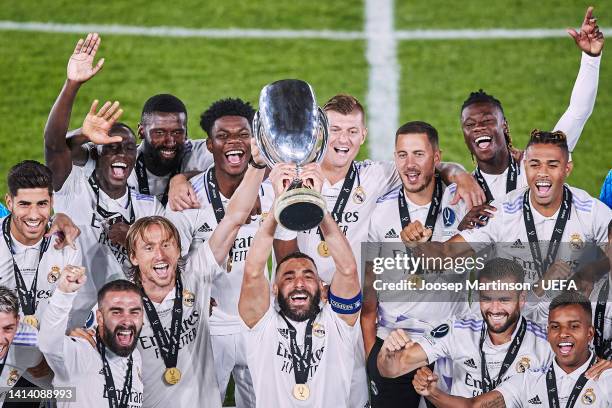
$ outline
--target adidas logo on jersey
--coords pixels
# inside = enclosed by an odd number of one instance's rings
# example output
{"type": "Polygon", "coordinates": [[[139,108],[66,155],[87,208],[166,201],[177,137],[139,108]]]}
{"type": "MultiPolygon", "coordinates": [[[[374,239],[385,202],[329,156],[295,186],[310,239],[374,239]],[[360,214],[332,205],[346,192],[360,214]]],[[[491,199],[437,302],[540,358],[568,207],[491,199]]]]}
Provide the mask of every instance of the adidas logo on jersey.
{"type": "Polygon", "coordinates": [[[542,401],[540,400],[538,395],[537,395],[533,398],[528,400],[529,405],[530,404],[536,405],[541,405],[542,403],[542,401]]]}
{"type": "Polygon", "coordinates": [[[463,363],[468,367],[476,369],[477,368],[475,362],[472,358],[471,358],[467,360],[463,363]]]}
{"type": "Polygon", "coordinates": [[[516,249],[520,249],[525,248],[523,244],[520,239],[517,239],[511,246],[511,248],[516,249]]]}
{"type": "Polygon", "coordinates": [[[395,238],[399,238],[399,237],[395,230],[392,228],[393,229],[389,230],[385,236],[386,239],[395,238]]]}
{"type": "Polygon", "coordinates": [[[207,224],[209,223],[204,223],[198,230],[198,232],[212,232],[212,228],[207,224]]]}

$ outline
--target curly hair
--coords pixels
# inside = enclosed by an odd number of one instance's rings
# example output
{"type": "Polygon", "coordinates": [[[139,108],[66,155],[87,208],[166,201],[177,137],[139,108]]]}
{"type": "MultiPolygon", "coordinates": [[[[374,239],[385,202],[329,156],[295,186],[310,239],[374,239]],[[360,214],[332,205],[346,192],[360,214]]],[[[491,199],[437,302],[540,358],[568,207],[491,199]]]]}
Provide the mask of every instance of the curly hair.
{"type": "Polygon", "coordinates": [[[212,135],[212,129],[216,120],[225,116],[240,116],[246,118],[251,125],[255,112],[255,110],[249,102],[245,102],[239,98],[226,98],[215,102],[205,111],[200,115],[200,126],[210,138],[212,135]]]}

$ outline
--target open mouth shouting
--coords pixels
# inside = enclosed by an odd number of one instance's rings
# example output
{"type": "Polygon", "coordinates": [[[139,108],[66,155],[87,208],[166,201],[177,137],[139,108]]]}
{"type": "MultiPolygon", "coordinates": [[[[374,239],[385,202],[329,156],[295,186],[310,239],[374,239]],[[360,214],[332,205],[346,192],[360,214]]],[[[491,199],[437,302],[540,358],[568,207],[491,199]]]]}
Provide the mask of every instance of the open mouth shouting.
{"type": "Polygon", "coordinates": [[[574,348],[574,343],[570,341],[564,341],[557,344],[557,347],[561,356],[567,356],[571,353],[574,348]]]}
{"type": "Polygon", "coordinates": [[[36,220],[32,219],[27,219],[22,222],[24,223],[27,233],[37,233],[43,226],[43,220],[41,219],[36,220]]]}
{"type": "Polygon", "coordinates": [[[307,306],[310,296],[307,291],[293,291],[289,296],[289,300],[291,305],[294,306],[307,306]]]}
{"type": "Polygon", "coordinates": [[[409,170],[404,173],[404,174],[406,177],[408,184],[414,184],[418,182],[421,172],[417,170],[409,170]]]}
{"type": "Polygon", "coordinates": [[[225,156],[227,161],[232,165],[238,165],[242,164],[245,155],[245,151],[242,149],[232,149],[224,153],[225,156]]]}
{"type": "Polygon", "coordinates": [[[486,150],[490,148],[492,144],[492,138],[488,135],[484,135],[478,137],[474,139],[474,143],[475,147],[479,150],[486,150]]]}
{"type": "Polygon", "coordinates": [[[153,269],[153,270],[158,278],[163,279],[167,278],[170,274],[169,269],[169,264],[165,262],[159,262],[154,264],[153,269]]]}
{"type": "Polygon", "coordinates": [[[348,156],[350,150],[349,147],[343,146],[339,146],[341,147],[335,147],[333,148],[336,153],[342,156],[348,156]]]}
{"type": "Polygon", "coordinates": [[[163,146],[159,148],[158,149],[159,153],[162,158],[168,160],[174,159],[176,157],[177,153],[178,150],[176,146],[172,147],[167,147],[163,146]]]}
{"type": "Polygon", "coordinates": [[[132,345],[134,341],[135,337],[135,327],[120,327],[115,330],[115,336],[116,342],[119,346],[124,347],[128,347],[132,345]]]}
{"type": "Polygon", "coordinates": [[[548,180],[539,180],[535,182],[536,191],[538,196],[548,196],[552,187],[552,182],[548,180]]]}
{"type": "Polygon", "coordinates": [[[121,161],[116,161],[111,164],[111,173],[113,178],[122,180],[126,178],[127,178],[128,174],[127,173],[127,169],[128,167],[126,163],[121,161]]]}

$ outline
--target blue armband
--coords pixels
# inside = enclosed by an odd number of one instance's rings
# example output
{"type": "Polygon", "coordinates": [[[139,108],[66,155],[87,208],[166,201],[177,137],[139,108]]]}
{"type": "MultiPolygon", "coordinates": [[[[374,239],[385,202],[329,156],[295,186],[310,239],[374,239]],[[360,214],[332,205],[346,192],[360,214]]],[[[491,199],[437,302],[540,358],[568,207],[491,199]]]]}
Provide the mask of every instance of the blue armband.
{"type": "Polygon", "coordinates": [[[356,313],[361,310],[362,304],[362,295],[361,290],[354,298],[348,299],[341,298],[336,296],[332,293],[331,288],[328,292],[328,296],[329,302],[333,311],[339,314],[352,314],[356,313]]]}

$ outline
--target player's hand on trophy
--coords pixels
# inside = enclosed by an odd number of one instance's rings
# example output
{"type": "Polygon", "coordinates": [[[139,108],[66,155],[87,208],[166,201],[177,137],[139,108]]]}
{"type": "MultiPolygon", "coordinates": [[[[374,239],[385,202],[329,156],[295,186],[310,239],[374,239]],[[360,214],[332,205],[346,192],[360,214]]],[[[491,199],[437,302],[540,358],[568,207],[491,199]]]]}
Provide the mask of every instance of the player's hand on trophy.
{"type": "Polygon", "coordinates": [[[95,330],[94,329],[76,328],[71,330],[68,334],[71,337],[75,337],[85,339],[95,350],[96,348],[95,330]]]}
{"type": "Polygon", "coordinates": [[[107,101],[97,112],[99,101],[94,100],[81,128],[81,134],[94,144],[101,145],[116,143],[122,143],[122,136],[109,136],[109,132],[111,128],[121,116],[123,112],[118,101],[113,102],[107,101]]]}
{"type": "Polygon", "coordinates": [[[485,218],[490,218],[494,217],[493,211],[495,213],[496,208],[488,204],[482,204],[484,205],[475,206],[470,209],[458,226],[458,230],[462,231],[466,229],[472,229],[478,226],[485,226],[489,220],[485,218]]]}
{"type": "Polygon", "coordinates": [[[266,163],[257,143],[254,137],[251,137],[250,143],[251,147],[251,157],[253,162],[258,166],[266,166],[266,163]]]}
{"type": "Polygon", "coordinates": [[[468,210],[474,206],[484,204],[486,201],[486,196],[483,190],[470,173],[462,173],[455,176],[454,181],[456,183],[457,187],[455,194],[450,204],[453,205],[457,204],[461,200],[463,200],[468,210]]]}
{"type": "Polygon", "coordinates": [[[412,244],[427,242],[432,234],[432,230],[423,226],[419,220],[410,223],[402,230],[400,235],[406,246],[411,247],[416,245],[412,244]]]}
{"type": "Polygon", "coordinates": [[[49,237],[56,234],[56,239],[54,245],[55,249],[61,249],[67,246],[69,246],[76,250],[75,242],[81,231],[66,214],[60,213],[56,213],[50,228],[44,236],[49,237]]]}
{"type": "Polygon", "coordinates": [[[303,182],[303,185],[310,188],[319,193],[320,193],[325,179],[321,169],[320,164],[316,163],[310,163],[303,166],[300,176],[303,182]]]}
{"type": "Polygon", "coordinates": [[[101,42],[101,39],[97,33],[89,33],[85,39],[79,39],[71,56],[68,62],[67,69],[67,79],[81,84],[89,80],[99,72],[104,63],[104,58],[100,59],[95,66],[93,64],[96,54],[101,42]]]}
{"type": "Polygon", "coordinates": [[[71,293],[75,292],[84,285],[87,279],[85,272],[85,268],[80,266],[66,265],[63,270],[58,281],[58,289],[65,293],[71,293]]]}
{"type": "Polygon", "coordinates": [[[587,8],[587,10],[579,32],[577,32],[571,28],[567,29],[568,34],[573,38],[577,46],[584,52],[592,56],[596,56],[600,55],[604,45],[604,36],[597,24],[597,20],[593,15],[593,6],[587,8]]]}
{"type": "Polygon", "coordinates": [[[200,208],[200,204],[192,184],[189,181],[187,177],[183,174],[178,174],[170,179],[168,194],[168,203],[172,211],[182,211],[188,209],[200,208]]]}
{"type": "Polygon", "coordinates": [[[127,233],[130,227],[131,226],[123,222],[118,222],[109,226],[108,234],[110,239],[113,244],[120,245],[124,247],[126,246],[127,233]]]}
{"type": "Polygon", "coordinates": [[[382,347],[383,350],[392,353],[399,351],[412,344],[413,340],[409,337],[403,329],[396,329],[390,333],[384,341],[382,347]]]}
{"type": "Polygon", "coordinates": [[[438,376],[431,371],[428,367],[422,367],[416,371],[412,382],[415,390],[419,395],[424,396],[429,396],[435,393],[437,386],[438,376]]]}
{"type": "Polygon", "coordinates": [[[276,197],[279,197],[292,183],[296,176],[296,168],[294,164],[286,163],[277,163],[272,169],[269,176],[270,181],[272,184],[276,197]]]}

